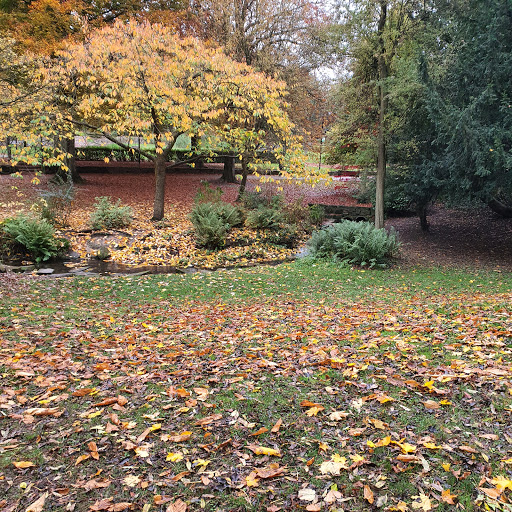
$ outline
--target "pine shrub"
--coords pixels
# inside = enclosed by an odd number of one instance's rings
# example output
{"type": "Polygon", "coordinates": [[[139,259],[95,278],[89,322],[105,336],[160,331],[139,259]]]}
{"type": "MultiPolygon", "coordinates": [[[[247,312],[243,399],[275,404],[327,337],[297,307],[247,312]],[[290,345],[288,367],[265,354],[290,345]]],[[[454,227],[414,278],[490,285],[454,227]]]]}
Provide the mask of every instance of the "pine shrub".
{"type": "Polygon", "coordinates": [[[111,203],[111,198],[107,196],[102,197],[95,197],[96,201],[94,205],[94,210],[90,218],[91,226],[93,230],[114,229],[117,229],[129,226],[132,221],[132,209],[128,206],[122,206],[119,198],[116,203],[111,203]]]}
{"type": "Polygon", "coordinates": [[[365,222],[356,222],[347,220],[330,226],[321,230],[314,232],[308,243],[311,255],[315,258],[332,258],[352,264],[364,266],[385,266],[389,258],[397,253],[399,246],[398,237],[395,231],[388,232],[383,229],[376,229],[372,224],[365,222]]]}

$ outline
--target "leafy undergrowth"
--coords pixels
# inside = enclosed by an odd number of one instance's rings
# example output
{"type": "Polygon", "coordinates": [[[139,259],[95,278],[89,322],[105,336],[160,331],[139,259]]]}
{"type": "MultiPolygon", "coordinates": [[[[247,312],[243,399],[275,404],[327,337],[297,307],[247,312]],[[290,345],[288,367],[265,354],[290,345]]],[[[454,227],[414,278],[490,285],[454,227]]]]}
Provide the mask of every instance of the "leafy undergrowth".
{"type": "MultiPolygon", "coordinates": [[[[122,230],[101,233],[115,235],[108,243],[111,260],[128,265],[164,265],[186,267],[214,268],[224,266],[243,266],[265,262],[280,262],[293,258],[298,250],[273,244],[266,241],[264,232],[245,228],[235,228],[226,248],[216,251],[209,251],[196,245],[191,223],[188,218],[196,194],[204,180],[223,190],[223,200],[234,203],[238,192],[238,185],[221,183],[217,175],[205,174],[168,174],[166,186],[166,218],[158,223],[151,222],[154,188],[154,176],[150,174],[85,174],[86,183],[77,187],[76,198],[73,203],[71,214],[67,218],[68,225],[60,233],[70,239],[72,250],[82,258],[95,257],[98,251],[91,242],[96,238],[90,231],[90,217],[96,197],[109,196],[131,207],[134,214],[134,220],[130,227],[122,230]]],[[[28,210],[37,197],[37,191],[44,188],[49,177],[41,176],[42,182],[37,185],[32,184],[28,175],[23,179],[14,179],[8,176],[0,176],[0,220],[13,215],[13,211],[28,210]]],[[[285,192],[288,201],[297,201],[336,204],[356,204],[348,192],[344,194],[330,186],[311,186],[287,185],[285,192]]],[[[248,189],[253,190],[258,184],[257,178],[251,175],[248,189]]],[[[266,188],[278,192],[277,185],[267,184],[266,188]]]]}
{"type": "Polygon", "coordinates": [[[0,349],[1,395],[0,464],[1,510],[150,511],[218,510],[233,511],[321,510],[348,511],[511,510],[512,484],[511,275],[439,271],[435,270],[369,272],[295,263],[277,267],[188,275],[46,280],[8,276],[1,283],[0,349]]]}

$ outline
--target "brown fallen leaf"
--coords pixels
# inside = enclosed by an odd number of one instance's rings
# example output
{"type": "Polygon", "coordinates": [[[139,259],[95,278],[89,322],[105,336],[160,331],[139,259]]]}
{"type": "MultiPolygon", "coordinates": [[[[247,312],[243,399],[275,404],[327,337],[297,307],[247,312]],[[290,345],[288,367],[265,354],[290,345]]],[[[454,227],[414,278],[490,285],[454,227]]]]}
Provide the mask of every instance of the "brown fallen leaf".
{"type": "Polygon", "coordinates": [[[321,509],[322,508],[320,504],[318,503],[313,503],[306,506],[306,510],[309,512],[319,512],[321,509]]]}
{"type": "Polygon", "coordinates": [[[479,491],[485,494],[489,497],[495,500],[499,498],[502,493],[497,489],[493,488],[488,488],[478,487],[479,491]]]}
{"type": "Polygon", "coordinates": [[[205,401],[207,399],[209,392],[209,390],[205,388],[201,388],[197,387],[199,388],[193,388],[193,390],[198,396],[197,400],[201,401],[205,401]]]}
{"type": "Polygon", "coordinates": [[[129,502],[122,502],[114,504],[108,509],[109,511],[110,512],[121,512],[130,508],[134,505],[133,504],[129,502]]]}
{"type": "Polygon", "coordinates": [[[478,452],[477,450],[470,446],[462,445],[460,447],[459,445],[459,450],[470,453],[475,454],[479,453],[478,452]]]}
{"type": "Polygon", "coordinates": [[[166,510],[166,512],[186,512],[187,508],[187,506],[185,502],[183,502],[180,498],[173,503],[169,504],[166,510]]]}
{"type": "Polygon", "coordinates": [[[428,409],[433,410],[440,409],[441,407],[441,405],[437,402],[432,400],[428,400],[424,402],[423,401],[424,406],[428,409]]]}
{"type": "Polygon", "coordinates": [[[83,489],[87,491],[99,488],[104,488],[108,487],[111,483],[111,480],[104,479],[102,480],[92,479],[88,481],[83,485],[83,489]]]}
{"type": "Polygon", "coordinates": [[[195,422],[196,425],[198,425],[202,426],[207,425],[222,418],[222,414],[212,414],[214,415],[207,416],[195,422]]]}
{"type": "Polygon", "coordinates": [[[74,396],[77,397],[82,397],[88,395],[94,391],[95,391],[95,388],[83,388],[78,390],[77,390],[71,394],[74,396]]]}
{"type": "Polygon", "coordinates": [[[97,501],[92,505],[88,508],[91,510],[95,511],[95,512],[104,510],[108,510],[111,507],[113,498],[111,496],[110,498],[102,499],[97,501]]]}
{"type": "Polygon", "coordinates": [[[117,397],[108,397],[110,398],[106,398],[100,402],[93,404],[93,407],[99,407],[108,406],[117,403],[118,401],[117,397]]]}
{"type": "Polygon", "coordinates": [[[271,463],[268,467],[262,468],[257,468],[255,471],[258,477],[263,479],[267,479],[275,477],[280,475],[286,470],[286,466],[279,467],[279,464],[275,463],[271,463]]]}
{"type": "Polygon", "coordinates": [[[176,482],[180,480],[184,477],[191,473],[188,471],[183,471],[171,478],[171,480],[176,482]]]}
{"type": "Polygon", "coordinates": [[[52,408],[34,408],[28,409],[23,413],[24,415],[35,416],[53,416],[57,417],[63,414],[63,411],[56,407],[52,408]]]}
{"type": "Polygon", "coordinates": [[[45,501],[49,494],[48,492],[45,492],[33,503],[24,511],[27,512],[41,512],[43,509],[45,502],[45,501]]]}
{"type": "Polygon", "coordinates": [[[182,442],[187,440],[191,438],[193,432],[187,431],[184,432],[180,434],[170,435],[165,434],[161,436],[161,440],[163,441],[178,442],[182,442]]]}

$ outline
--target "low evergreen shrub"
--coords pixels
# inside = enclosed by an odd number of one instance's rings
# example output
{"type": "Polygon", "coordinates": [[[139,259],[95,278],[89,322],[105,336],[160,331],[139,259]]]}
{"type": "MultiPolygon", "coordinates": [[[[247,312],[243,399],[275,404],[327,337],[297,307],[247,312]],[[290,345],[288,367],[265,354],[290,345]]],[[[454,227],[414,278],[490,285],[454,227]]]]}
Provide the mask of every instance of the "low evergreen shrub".
{"type": "Polygon", "coordinates": [[[111,198],[107,196],[102,197],[95,197],[96,201],[94,205],[94,210],[90,218],[90,223],[93,230],[113,229],[117,229],[129,226],[132,221],[132,209],[128,206],[122,206],[120,198],[116,203],[111,203],[111,198]]]}
{"type": "Polygon", "coordinates": [[[42,218],[53,224],[66,225],[68,217],[71,212],[71,207],[75,194],[75,188],[72,181],[64,181],[60,176],[56,175],[53,180],[49,184],[47,189],[40,192],[40,199],[37,208],[42,218]]]}
{"type": "Polygon", "coordinates": [[[315,258],[332,258],[352,264],[364,266],[385,266],[389,258],[397,253],[399,246],[398,237],[395,231],[388,232],[383,229],[376,229],[372,224],[365,222],[356,222],[347,220],[330,226],[321,230],[314,232],[308,244],[311,255],[315,258]]]}
{"type": "Polygon", "coordinates": [[[242,214],[238,208],[228,203],[220,202],[209,202],[205,203],[196,203],[190,215],[190,219],[193,225],[197,240],[200,245],[212,249],[224,247],[228,230],[232,227],[241,224],[242,220],[242,214]]]}
{"type": "Polygon", "coordinates": [[[247,217],[245,222],[247,227],[254,229],[267,229],[278,228],[285,220],[282,212],[274,208],[261,206],[254,210],[250,210],[247,214],[247,217]]]}
{"type": "Polygon", "coordinates": [[[27,215],[21,214],[14,218],[5,220],[0,226],[3,235],[2,239],[4,244],[16,246],[29,253],[34,258],[36,262],[46,261],[63,253],[69,248],[69,241],[65,239],[57,237],[53,225],[45,219],[34,217],[27,215]]]}

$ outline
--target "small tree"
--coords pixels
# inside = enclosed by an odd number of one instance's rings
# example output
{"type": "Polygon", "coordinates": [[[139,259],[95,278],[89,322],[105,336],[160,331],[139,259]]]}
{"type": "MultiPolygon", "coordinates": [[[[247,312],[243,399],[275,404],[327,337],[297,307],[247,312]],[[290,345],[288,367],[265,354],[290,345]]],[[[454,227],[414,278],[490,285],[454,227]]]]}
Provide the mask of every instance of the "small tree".
{"type": "Polygon", "coordinates": [[[89,33],[84,43],[70,44],[60,52],[49,68],[41,68],[42,81],[56,92],[54,100],[43,106],[48,124],[64,132],[84,131],[103,136],[120,147],[142,155],[154,162],[156,181],[153,220],[161,220],[164,215],[166,167],[178,135],[202,136],[214,133],[217,140],[226,140],[243,157],[244,142],[250,132],[251,145],[263,143],[266,134],[265,130],[253,130],[254,119],[260,119],[268,126],[279,131],[281,138],[291,138],[292,125],[283,109],[284,84],[254,71],[246,65],[234,62],[220,50],[206,46],[193,38],[181,39],[164,26],[156,24],[118,21],[112,25],[89,33]],[[142,137],[146,142],[155,144],[155,153],[130,145],[123,136],[142,137]]]}

